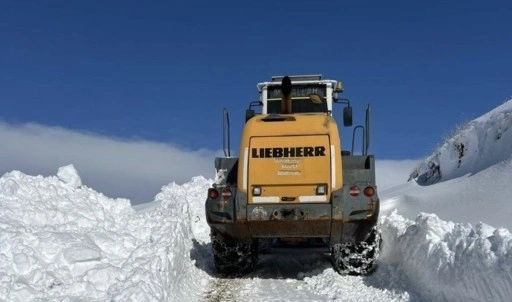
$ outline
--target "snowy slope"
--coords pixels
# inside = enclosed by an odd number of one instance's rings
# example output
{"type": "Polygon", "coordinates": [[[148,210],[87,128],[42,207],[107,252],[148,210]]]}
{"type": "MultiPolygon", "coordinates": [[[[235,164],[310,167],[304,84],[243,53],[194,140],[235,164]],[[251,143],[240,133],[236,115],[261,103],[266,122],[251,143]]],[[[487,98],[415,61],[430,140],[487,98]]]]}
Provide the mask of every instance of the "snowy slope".
{"type": "Polygon", "coordinates": [[[512,146],[512,99],[491,111],[459,128],[453,137],[446,140],[442,146],[418,165],[411,174],[411,178],[414,178],[419,185],[428,185],[439,182],[448,180],[465,175],[478,173],[478,172],[510,158],[512,146]]]}
{"type": "Polygon", "coordinates": [[[495,227],[505,227],[512,230],[512,207],[509,203],[512,197],[512,191],[510,187],[512,180],[512,159],[510,158],[472,175],[467,175],[452,179],[429,186],[421,186],[412,181],[387,190],[381,193],[381,213],[385,214],[397,209],[399,214],[411,219],[415,218],[420,212],[435,213],[442,219],[455,222],[476,224],[480,222],[484,222],[495,227]]]}
{"type": "MultiPolygon", "coordinates": [[[[62,167],[53,177],[29,176],[17,171],[8,173],[0,178],[0,301],[60,300],[75,301],[196,301],[200,300],[287,301],[305,300],[318,301],[509,301],[512,294],[512,241],[510,217],[510,196],[512,192],[508,185],[512,179],[512,137],[510,133],[512,101],[509,101],[463,128],[417,167],[414,181],[381,192],[382,206],[381,224],[384,243],[379,269],[371,277],[341,276],[335,273],[322,253],[279,251],[263,256],[256,271],[244,278],[227,279],[219,277],[213,270],[207,224],[204,220],[204,193],[212,182],[200,176],[183,185],[170,184],[164,187],[152,203],[138,206],[134,209],[126,199],[111,199],[83,185],[73,166],[62,167]],[[442,175],[434,182],[423,181],[431,161],[437,164],[442,175]],[[465,149],[459,165],[460,150],[452,146],[462,141],[465,149]]],[[[406,179],[407,175],[395,175],[396,179],[406,179]]]]}

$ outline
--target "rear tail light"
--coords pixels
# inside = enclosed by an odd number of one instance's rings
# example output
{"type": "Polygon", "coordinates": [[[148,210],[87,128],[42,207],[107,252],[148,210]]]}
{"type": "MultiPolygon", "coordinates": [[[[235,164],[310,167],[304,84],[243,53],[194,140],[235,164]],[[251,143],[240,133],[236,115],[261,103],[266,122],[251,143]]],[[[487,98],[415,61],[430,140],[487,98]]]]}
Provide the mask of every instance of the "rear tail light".
{"type": "Polygon", "coordinates": [[[253,192],[252,190],[253,196],[260,196],[262,191],[261,188],[262,187],[256,186],[254,187],[253,188],[253,192]]]}
{"type": "Polygon", "coordinates": [[[326,195],[327,191],[327,186],[325,185],[318,185],[316,191],[316,195],[326,195]]]}
{"type": "Polygon", "coordinates": [[[232,198],[232,193],[230,189],[226,187],[227,188],[224,188],[222,192],[222,196],[225,201],[227,201],[232,198]]]}
{"type": "Polygon", "coordinates": [[[208,196],[209,198],[214,200],[218,198],[219,196],[219,192],[214,188],[210,188],[208,191],[208,196]]]}
{"type": "Polygon", "coordinates": [[[353,197],[357,197],[360,193],[360,189],[356,186],[352,186],[349,191],[349,194],[353,197]]]}
{"type": "Polygon", "coordinates": [[[366,187],[364,190],[364,195],[368,197],[372,197],[375,193],[375,189],[372,187],[366,187]]]}

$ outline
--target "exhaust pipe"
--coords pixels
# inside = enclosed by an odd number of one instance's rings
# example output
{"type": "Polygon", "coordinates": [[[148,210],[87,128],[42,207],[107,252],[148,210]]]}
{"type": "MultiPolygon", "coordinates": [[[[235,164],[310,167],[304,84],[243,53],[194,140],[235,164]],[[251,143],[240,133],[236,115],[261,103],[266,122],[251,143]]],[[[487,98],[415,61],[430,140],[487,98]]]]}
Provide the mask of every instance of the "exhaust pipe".
{"type": "Polygon", "coordinates": [[[292,84],[291,79],[287,76],[286,76],[282,79],[281,88],[282,97],[281,106],[281,113],[284,114],[291,114],[292,112],[291,100],[292,84]]]}

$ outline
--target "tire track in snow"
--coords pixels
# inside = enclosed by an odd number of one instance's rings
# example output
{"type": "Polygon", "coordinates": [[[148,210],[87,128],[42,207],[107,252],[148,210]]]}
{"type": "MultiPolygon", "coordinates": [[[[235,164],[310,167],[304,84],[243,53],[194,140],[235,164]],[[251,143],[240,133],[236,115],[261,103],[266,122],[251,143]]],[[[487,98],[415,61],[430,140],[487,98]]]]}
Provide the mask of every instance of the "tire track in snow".
{"type": "Polygon", "coordinates": [[[291,248],[275,248],[271,254],[261,254],[256,269],[252,272],[240,278],[217,278],[213,279],[207,291],[205,292],[203,301],[213,302],[222,301],[242,301],[246,302],[257,301],[326,301],[325,296],[320,296],[310,291],[302,279],[312,268],[318,266],[323,267],[330,264],[323,253],[324,249],[312,248],[301,248],[297,249],[291,248]]]}
{"type": "Polygon", "coordinates": [[[395,275],[394,271],[386,270],[386,276],[379,275],[366,277],[352,276],[341,276],[333,270],[325,248],[280,248],[273,248],[272,253],[260,255],[260,259],[256,268],[253,272],[240,278],[230,278],[220,277],[212,279],[209,287],[203,295],[203,301],[208,302],[228,301],[233,302],[241,301],[245,302],[258,301],[409,301],[411,297],[407,293],[375,285],[384,281],[376,281],[385,278],[389,278],[389,274],[395,275]]]}
{"type": "Polygon", "coordinates": [[[244,285],[244,279],[240,279],[232,278],[234,279],[224,278],[219,278],[213,280],[210,285],[209,289],[205,292],[203,300],[205,302],[230,302],[243,301],[237,298],[237,294],[244,285]]]}

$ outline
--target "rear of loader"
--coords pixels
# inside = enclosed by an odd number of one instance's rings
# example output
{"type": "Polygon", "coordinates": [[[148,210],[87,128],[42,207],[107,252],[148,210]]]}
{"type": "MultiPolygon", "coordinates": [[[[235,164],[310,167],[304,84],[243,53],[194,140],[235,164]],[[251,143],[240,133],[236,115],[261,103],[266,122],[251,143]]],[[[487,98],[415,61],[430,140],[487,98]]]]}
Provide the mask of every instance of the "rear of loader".
{"type": "MultiPolygon", "coordinates": [[[[337,123],[332,114],[333,103],[344,103],[344,125],[351,125],[352,111],[348,100],[336,98],[343,88],[336,81],[322,80],[320,76],[276,77],[273,81],[259,84],[261,113],[256,115],[251,107],[246,114],[247,120],[243,130],[238,158],[231,157],[227,148],[225,157],[215,159],[215,166],[217,173],[215,182],[208,192],[206,203],[206,216],[211,229],[214,263],[219,271],[227,273],[242,273],[251,270],[257,261],[258,243],[276,238],[297,240],[314,238],[326,243],[330,249],[334,267],[341,273],[365,274],[373,271],[379,252],[380,234],[376,226],[379,212],[379,199],[376,191],[374,157],[367,154],[369,133],[369,108],[365,126],[355,127],[363,130],[363,148],[361,156],[342,150],[337,123]]],[[[226,112],[224,121],[230,121],[226,112]]]]}

